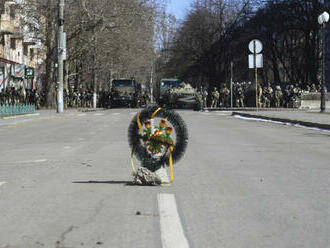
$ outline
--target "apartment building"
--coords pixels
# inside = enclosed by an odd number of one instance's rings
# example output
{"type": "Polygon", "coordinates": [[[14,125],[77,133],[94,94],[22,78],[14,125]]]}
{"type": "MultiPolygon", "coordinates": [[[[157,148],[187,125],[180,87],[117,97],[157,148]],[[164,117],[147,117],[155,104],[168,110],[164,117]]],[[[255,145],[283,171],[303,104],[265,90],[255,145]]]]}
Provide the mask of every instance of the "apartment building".
{"type": "Polygon", "coordinates": [[[0,0],[0,75],[0,91],[8,87],[15,87],[16,89],[22,87],[27,89],[36,88],[36,80],[38,76],[38,68],[40,65],[41,57],[39,53],[40,49],[35,42],[27,37],[28,35],[23,32],[23,28],[21,22],[21,15],[18,9],[18,4],[14,1],[4,0],[0,0]]]}

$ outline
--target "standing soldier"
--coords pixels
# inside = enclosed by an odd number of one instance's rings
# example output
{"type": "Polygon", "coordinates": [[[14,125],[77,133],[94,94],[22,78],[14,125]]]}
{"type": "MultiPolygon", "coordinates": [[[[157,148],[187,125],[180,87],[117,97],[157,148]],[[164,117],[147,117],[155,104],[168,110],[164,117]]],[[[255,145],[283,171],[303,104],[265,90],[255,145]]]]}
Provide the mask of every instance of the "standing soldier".
{"type": "Polygon", "coordinates": [[[312,84],[311,87],[310,92],[317,92],[317,89],[315,84],[312,84]]]}
{"type": "Polygon", "coordinates": [[[282,97],[283,96],[281,88],[278,84],[275,89],[274,98],[274,103],[276,108],[280,108],[281,107],[282,97]]]}
{"type": "Polygon", "coordinates": [[[273,90],[271,86],[270,87],[270,83],[268,83],[267,86],[264,87],[264,92],[263,96],[264,102],[264,107],[266,108],[270,108],[271,104],[271,101],[273,97],[273,90]]]}
{"type": "Polygon", "coordinates": [[[226,84],[223,89],[223,103],[224,107],[228,107],[229,103],[229,99],[230,91],[227,87],[226,84]]]}
{"type": "Polygon", "coordinates": [[[203,102],[203,108],[207,108],[207,103],[208,93],[206,89],[205,88],[202,92],[203,102]]]}
{"type": "Polygon", "coordinates": [[[218,105],[218,103],[220,95],[216,87],[214,87],[214,91],[212,93],[212,101],[211,108],[216,108],[218,105]]]}
{"type": "Polygon", "coordinates": [[[236,91],[235,97],[236,99],[236,107],[242,107],[246,106],[244,104],[244,93],[243,89],[241,85],[239,85],[236,91]]]}
{"type": "Polygon", "coordinates": [[[259,109],[261,106],[262,108],[262,103],[263,91],[262,87],[260,85],[256,88],[258,88],[258,97],[257,101],[259,109]]]}
{"type": "Polygon", "coordinates": [[[40,109],[41,103],[41,101],[39,93],[36,89],[34,93],[35,105],[36,109],[40,109]]]}

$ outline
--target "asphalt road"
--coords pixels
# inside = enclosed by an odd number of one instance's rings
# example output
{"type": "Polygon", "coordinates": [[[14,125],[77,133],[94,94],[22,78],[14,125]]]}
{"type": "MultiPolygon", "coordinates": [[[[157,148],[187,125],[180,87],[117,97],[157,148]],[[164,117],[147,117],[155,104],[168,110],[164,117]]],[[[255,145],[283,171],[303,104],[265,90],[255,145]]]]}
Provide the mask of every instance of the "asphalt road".
{"type": "Polygon", "coordinates": [[[173,185],[157,187],[128,186],[127,182],[131,181],[130,153],[127,141],[127,127],[137,110],[114,109],[107,111],[38,117],[23,121],[0,122],[0,248],[20,248],[137,247],[194,247],[227,248],[286,247],[330,247],[330,133],[276,124],[238,119],[225,112],[207,112],[179,111],[188,125],[190,139],[186,155],[175,167],[173,185]]]}

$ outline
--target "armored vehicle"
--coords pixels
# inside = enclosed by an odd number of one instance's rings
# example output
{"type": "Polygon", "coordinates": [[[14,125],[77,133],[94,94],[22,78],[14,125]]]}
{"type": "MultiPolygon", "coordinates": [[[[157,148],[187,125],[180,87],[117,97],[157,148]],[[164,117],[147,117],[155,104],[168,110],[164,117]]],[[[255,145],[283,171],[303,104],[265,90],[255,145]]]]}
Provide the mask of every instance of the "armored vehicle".
{"type": "Polygon", "coordinates": [[[179,79],[161,79],[159,86],[159,96],[157,97],[159,105],[174,108],[197,108],[198,102],[197,93],[193,87],[189,84],[185,83],[179,79]]]}
{"type": "Polygon", "coordinates": [[[111,107],[115,106],[120,107],[136,107],[137,101],[137,97],[140,91],[140,88],[138,84],[135,80],[136,79],[113,79],[111,83],[111,92],[110,97],[111,107]]]}

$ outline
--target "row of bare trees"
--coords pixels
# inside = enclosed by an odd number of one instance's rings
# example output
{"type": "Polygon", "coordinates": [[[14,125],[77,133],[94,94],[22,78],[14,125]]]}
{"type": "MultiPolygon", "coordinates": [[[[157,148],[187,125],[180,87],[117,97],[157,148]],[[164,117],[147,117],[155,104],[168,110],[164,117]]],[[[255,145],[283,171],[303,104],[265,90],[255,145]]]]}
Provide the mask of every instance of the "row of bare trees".
{"type": "MultiPolygon", "coordinates": [[[[65,30],[67,37],[66,83],[68,88],[91,90],[95,87],[99,90],[108,90],[110,79],[122,77],[129,78],[134,77],[140,81],[147,81],[150,77],[151,67],[154,56],[155,32],[164,9],[166,5],[160,0],[67,0],[65,7],[65,30]]],[[[52,106],[56,84],[56,56],[58,16],[58,0],[25,0],[23,8],[25,24],[30,32],[42,43],[45,55],[43,88],[47,105],[52,106]]]]}
{"type": "Polygon", "coordinates": [[[248,44],[251,40],[256,38],[261,40],[264,46],[264,68],[259,72],[263,82],[284,82],[297,83],[303,88],[309,85],[320,83],[322,50],[321,45],[321,33],[317,18],[325,9],[322,3],[318,0],[265,0],[261,1],[245,0],[195,0],[190,11],[176,30],[174,38],[168,47],[161,49],[157,65],[159,77],[179,77],[197,86],[205,85],[210,88],[215,86],[219,87],[223,84],[228,84],[230,79],[230,63],[234,62],[234,81],[253,81],[253,73],[248,68],[248,44]]]}

